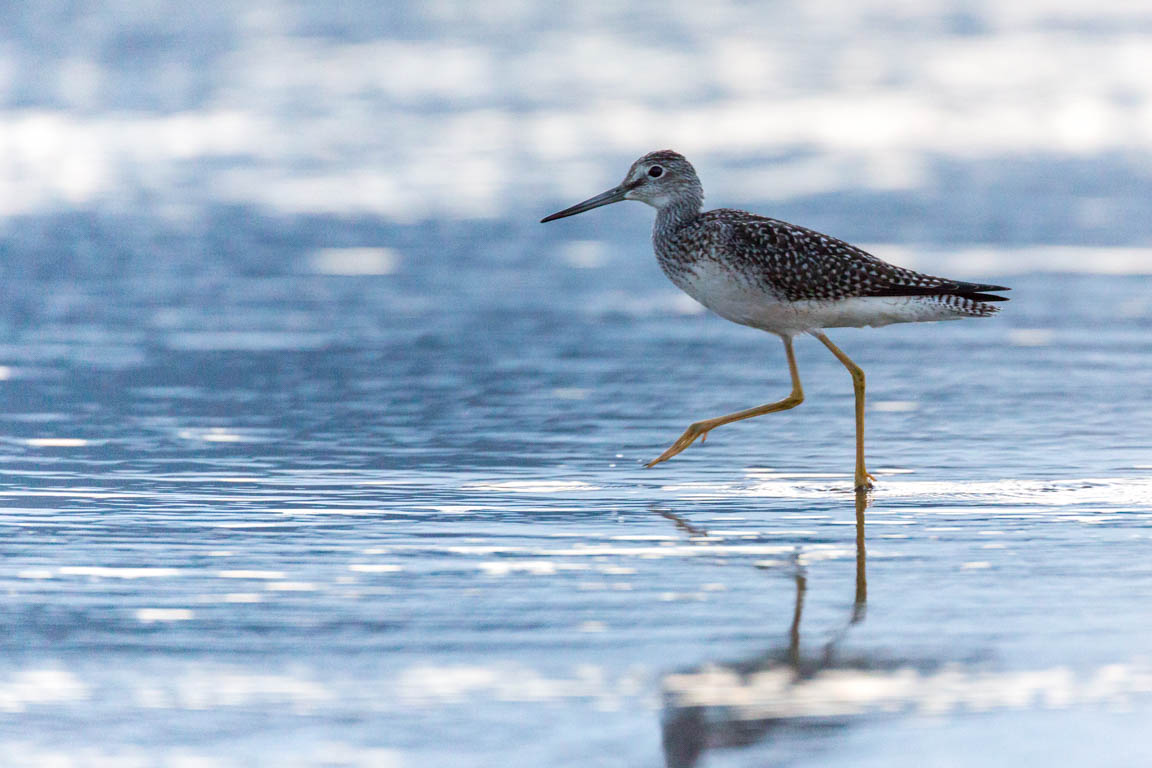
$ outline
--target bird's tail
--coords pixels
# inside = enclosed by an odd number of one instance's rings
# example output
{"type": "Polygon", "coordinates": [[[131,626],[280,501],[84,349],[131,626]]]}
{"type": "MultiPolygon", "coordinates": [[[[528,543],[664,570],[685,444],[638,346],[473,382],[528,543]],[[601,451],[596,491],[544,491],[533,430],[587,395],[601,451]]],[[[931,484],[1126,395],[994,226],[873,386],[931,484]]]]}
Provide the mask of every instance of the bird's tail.
{"type": "Polygon", "coordinates": [[[1007,287],[989,284],[982,284],[958,282],[955,289],[948,293],[978,302],[996,302],[1009,301],[1007,297],[996,295],[992,292],[1008,291],[1012,289],[1007,287]]]}

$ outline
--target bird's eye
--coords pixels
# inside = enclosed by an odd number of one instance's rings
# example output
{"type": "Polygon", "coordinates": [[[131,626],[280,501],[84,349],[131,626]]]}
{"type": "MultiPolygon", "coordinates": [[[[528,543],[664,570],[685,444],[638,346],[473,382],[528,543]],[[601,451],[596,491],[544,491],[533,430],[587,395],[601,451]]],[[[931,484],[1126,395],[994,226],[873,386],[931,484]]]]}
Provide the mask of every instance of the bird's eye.
{"type": "Polygon", "coordinates": [[[657,165],[658,166],[653,166],[649,169],[648,174],[651,178],[658,178],[662,175],[664,171],[662,167],[657,165]]]}

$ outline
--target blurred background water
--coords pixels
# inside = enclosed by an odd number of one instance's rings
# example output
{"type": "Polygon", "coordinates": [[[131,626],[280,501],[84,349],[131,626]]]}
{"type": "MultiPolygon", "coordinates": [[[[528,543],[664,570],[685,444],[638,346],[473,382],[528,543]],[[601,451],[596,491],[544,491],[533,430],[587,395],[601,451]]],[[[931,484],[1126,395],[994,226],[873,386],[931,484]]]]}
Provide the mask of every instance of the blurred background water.
{"type": "Polygon", "coordinates": [[[1152,572],[1152,249],[1152,11],[1134,2],[591,2],[46,2],[0,4],[0,587],[0,763],[12,766],[765,766],[1149,765],[1152,572]],[[700,170],[711,205],[748,208],[844,237],[904,266],[1013,285],[1012,301],[995,320],[833,334],[870,375],[869,463],[881,480],[862,532],[851,493],[851,386],[841,366],[814,343],[798,347],[808,400],[800,409],[729,427],[657,470],[641,469],[693,420],[780,397],[788,379],[777,341],[705,314],[663,278],[649,251],[650,210],[622,205],[543,227],[540,216],[614,185],[636,155],[665,146],[685,152],[700,170]]]}

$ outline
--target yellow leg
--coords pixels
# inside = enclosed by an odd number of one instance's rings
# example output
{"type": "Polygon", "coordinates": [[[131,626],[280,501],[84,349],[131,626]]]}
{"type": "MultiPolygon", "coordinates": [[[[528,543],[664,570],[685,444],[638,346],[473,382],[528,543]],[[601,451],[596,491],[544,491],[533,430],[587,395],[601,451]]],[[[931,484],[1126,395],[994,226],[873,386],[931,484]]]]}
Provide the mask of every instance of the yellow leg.
{"type": "Polygon", "coordinates": [[[709,431],[721,425],[770,413],[794,408],[803,402],[804,397],[794,355],[792,338],[784,336],[783,340],[792,381],[792,392],[783,400],[722,416],[693,423],[665,452],[645,466],[650,468],[677,455],[688,447],[698,438],[704,439],[709,431]]]}
{"type": "Polygon", "coordinates": [[[849,371],[852,376],[855,396],[856,456],[855,479],[855,488],[858,490],[871,488],[875,479],[865,468],[864,440],[865,375],[863,370],[829,340],[827,336],[821,331],[813,331],[812,334],[826,346],[849,371]]]}

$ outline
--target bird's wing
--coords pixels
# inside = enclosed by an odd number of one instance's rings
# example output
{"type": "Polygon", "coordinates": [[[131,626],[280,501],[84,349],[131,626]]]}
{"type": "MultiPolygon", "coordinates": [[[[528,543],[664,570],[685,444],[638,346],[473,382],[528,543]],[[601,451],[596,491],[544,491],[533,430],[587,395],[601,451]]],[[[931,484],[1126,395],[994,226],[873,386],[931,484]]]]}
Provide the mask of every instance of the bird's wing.
{"type": "Polygon", "coordinates": [[[749,271],[759,275],[766,285],[787,300],[826,300],[861,297],[933,295],[957,295],[980,301],[1004,301],[1005,297],[991,296],[984,292],[1009,290],[1001,286],[963,282],[926,274],[890,264],[848,243],[812,230],[785,222],[740,211],[709,211],[716,216],[712,224],[726,230],[730,254],[750,267],[749,271]]]}

